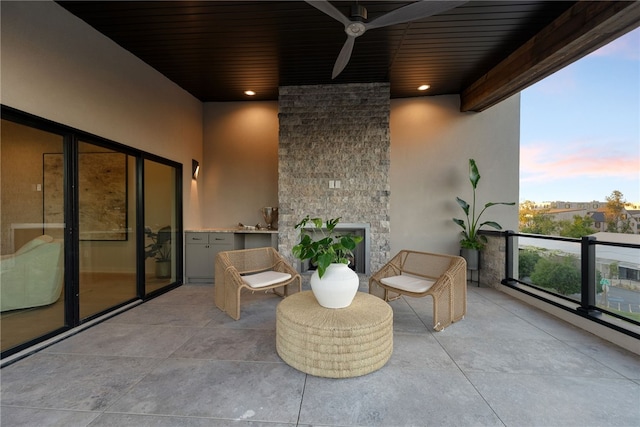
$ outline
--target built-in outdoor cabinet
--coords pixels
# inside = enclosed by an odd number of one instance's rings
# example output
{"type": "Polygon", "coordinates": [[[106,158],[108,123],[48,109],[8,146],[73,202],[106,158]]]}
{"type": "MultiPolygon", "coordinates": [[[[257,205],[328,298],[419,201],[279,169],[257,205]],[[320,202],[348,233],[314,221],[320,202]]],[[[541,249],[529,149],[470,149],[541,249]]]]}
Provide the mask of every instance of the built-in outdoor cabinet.
{"type": "Polygon", "coordinates": [[[214,271],[215,257],[218,252],[239,249],[243,249],[243,240],[241,236],[232,232],[186,232],[186,249],[185,253],[186,275],[186,283],[213,283],[214,279],[214,271]]]}

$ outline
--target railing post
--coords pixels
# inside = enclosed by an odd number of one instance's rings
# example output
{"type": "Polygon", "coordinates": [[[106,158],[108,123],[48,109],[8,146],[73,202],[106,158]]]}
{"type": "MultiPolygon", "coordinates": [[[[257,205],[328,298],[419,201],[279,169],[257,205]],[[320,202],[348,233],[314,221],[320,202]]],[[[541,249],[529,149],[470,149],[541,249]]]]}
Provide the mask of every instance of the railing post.
{"type": "Polygon", "coordinates": [[[514,232],[511,230],[507,230],[505,233],[505,279],[513,279],[514,272],[513,265],[513,236],[514,232]]]}
{"type": "Polygon", "coordinates": [[[596,302],[595,253],[595,245],[592,243],[597,239],[593,236],[584,236],[581,240],[581,305],[577,310],[588,314],[593,314],[598,311],[595,310],[596,302]]]}
{"type": "Polygon", "coordinates": [[[515,232],[511,230],[507,230],[504,232],[505,238],[505,270],[504,277],[501,283],[506,286],[514,284],[515,280],[513,276],[514,274],[514,261],[513,244],[515,232]]]}

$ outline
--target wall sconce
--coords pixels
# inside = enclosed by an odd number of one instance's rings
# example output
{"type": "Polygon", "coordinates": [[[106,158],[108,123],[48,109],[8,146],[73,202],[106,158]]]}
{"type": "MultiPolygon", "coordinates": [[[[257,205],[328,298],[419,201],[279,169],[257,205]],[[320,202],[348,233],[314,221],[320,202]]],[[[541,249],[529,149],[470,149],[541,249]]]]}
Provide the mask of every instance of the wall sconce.
{"type": "Polygon", "coordinates": [[[194,159],[192,159],[192,179],[197,180],[198,175],[200,166],[199,167],[199,162],[194,159]]]}

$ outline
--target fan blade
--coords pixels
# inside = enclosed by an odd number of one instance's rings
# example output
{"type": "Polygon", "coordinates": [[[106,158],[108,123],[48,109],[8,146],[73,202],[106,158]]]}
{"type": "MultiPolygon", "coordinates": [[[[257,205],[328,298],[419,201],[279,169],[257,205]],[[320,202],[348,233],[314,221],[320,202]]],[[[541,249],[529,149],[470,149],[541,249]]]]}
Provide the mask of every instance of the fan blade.
{"type": "Polygon", "coordinates": [[[344,69],[348,63],[350,59],[356,37],[348,36],[348,37],[334,65],[332,75],[332,79],[335,79],[344,69]]]}
{"type": "Polygon", "coordinates": [[[454,8],[468,2],[466,1],[437,1],[423,0],[404,6],[372,20],[371,22],[365,24],[366,30],[404,23],[428,17],[454,8]]]}
{"type": "Polygon", "coordinates": [[[350,25],[351,21],[337,9],[327,0],[305,0],[308,4],[312,6],[340,22],[345,26],[350,25]]]}

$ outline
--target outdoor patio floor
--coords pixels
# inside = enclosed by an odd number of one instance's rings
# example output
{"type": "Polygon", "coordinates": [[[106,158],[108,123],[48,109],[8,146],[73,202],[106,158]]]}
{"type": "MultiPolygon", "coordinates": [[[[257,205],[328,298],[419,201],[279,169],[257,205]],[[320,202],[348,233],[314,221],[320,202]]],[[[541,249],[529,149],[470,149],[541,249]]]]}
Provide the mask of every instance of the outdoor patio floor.
{"type": "Polygon", "coordinates": [[[332,379],[309,376],[288,366],[277,355],[275,345],[275,308],[280,299],[272,294],[246,294],[242,304],[242,319],[236,322],[214,307],[212,286],[185,285],[68,338],[1,370],[1,426],[190,426],[468,426],[640,426],[640,357],[491,288],[469,286],[467,318],[438,333],[431,330],[432,298],[404,298],[391,302],[394,313],[394,351],[388,363],[380,370],[358,378],[332,379]]]}

